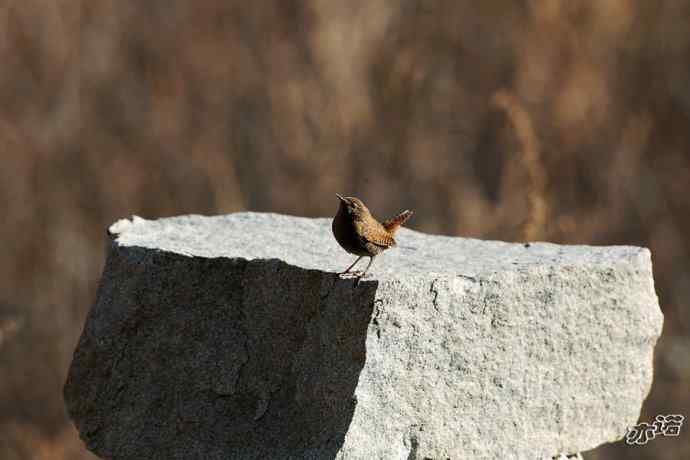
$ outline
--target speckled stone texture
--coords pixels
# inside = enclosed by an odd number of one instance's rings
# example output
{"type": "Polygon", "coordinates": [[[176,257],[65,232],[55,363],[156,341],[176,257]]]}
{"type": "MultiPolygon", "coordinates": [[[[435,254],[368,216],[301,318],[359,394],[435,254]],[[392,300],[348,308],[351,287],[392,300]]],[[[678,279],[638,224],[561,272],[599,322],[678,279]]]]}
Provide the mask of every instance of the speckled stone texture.
{"type": "Polygon", "coordinates": [[[528,245],[429,235],[403,228],[397,235],[399,246],[378,257],[368,277],[359,284],[336,275],[355,259],[340,249],[330,232],[330,219],[310,219],[271,214],[241,213],[215,217],[185,216],[150,221],[138,218],[115,222],[101,284],[77,348],[64,391],[67,407],[89,449],[105,459],[359,459],[533,459],[580,452],[623,437],[627,427],[635,424],[652,381],[652,352],[664,322],[654,290],[649,250],[636,247],[563,246],[541,243],[528,245]]]}

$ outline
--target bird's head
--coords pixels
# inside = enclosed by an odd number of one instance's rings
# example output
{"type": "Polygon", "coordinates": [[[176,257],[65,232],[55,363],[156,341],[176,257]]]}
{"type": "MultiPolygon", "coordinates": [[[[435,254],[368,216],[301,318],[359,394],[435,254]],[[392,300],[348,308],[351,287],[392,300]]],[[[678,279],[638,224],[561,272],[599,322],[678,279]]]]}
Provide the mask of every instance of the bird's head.
{"type": "Polygon", "coordinates": [[[336,194],[340,201],[340,205],[341,209],[345,209],[351,216],[357,217],[361,217],[370,213],[368,209],[361,200],[355,197],[346,197],[336,194]]]}

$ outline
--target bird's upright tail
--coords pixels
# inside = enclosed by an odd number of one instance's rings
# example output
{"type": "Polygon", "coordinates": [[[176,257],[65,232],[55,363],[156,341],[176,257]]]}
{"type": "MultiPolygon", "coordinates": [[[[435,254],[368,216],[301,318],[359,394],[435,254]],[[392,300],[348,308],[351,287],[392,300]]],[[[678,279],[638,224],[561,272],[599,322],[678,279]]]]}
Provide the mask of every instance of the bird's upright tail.
{"type": "Polygon", "coordinates": [[[383,224],[384,227],[389,233],[394,234],[400,226],[410,218],[413,214],[413,212],[409,210],[405,210],[396,216],[390,219],[385,221],[383,224]]]}

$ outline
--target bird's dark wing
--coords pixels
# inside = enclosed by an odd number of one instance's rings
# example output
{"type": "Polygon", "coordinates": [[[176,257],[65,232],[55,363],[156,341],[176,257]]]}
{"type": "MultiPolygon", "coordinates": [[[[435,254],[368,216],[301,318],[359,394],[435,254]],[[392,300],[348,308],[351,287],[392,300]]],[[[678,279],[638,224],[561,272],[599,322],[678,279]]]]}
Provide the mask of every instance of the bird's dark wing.
{"type": "Polygon", "coordinates": [[[361,237],[364,244],[368,243],[376,246],[382,249],[385,249],[395,245],[396,243],[393,237],[381,225],[377,223],[379,225],[367,225],[365,230],[357,232],[361,237]]]}

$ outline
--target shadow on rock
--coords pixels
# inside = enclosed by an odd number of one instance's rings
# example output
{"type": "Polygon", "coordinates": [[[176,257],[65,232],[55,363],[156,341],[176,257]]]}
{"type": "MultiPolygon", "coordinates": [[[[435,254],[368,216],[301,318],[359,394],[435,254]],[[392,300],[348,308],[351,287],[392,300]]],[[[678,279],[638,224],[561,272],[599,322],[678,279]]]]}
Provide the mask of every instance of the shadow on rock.
{"type": "Polygon", "coordinates": [[[354,394],[366,355],[365,343],[377,286],[376,281],[363,281],[356,287],[353,279],[341,279],[335,274],[298,268],[277,260],[246,260],[221,258],[196,258],[132,247],[111,249],[96,303],[90,313],[64,390],[67,406],[89,448],[101,456],[116,459],[202,458],[207,459],[303,458],[334,459],[342,444],[356,405],[354,394]]]}

